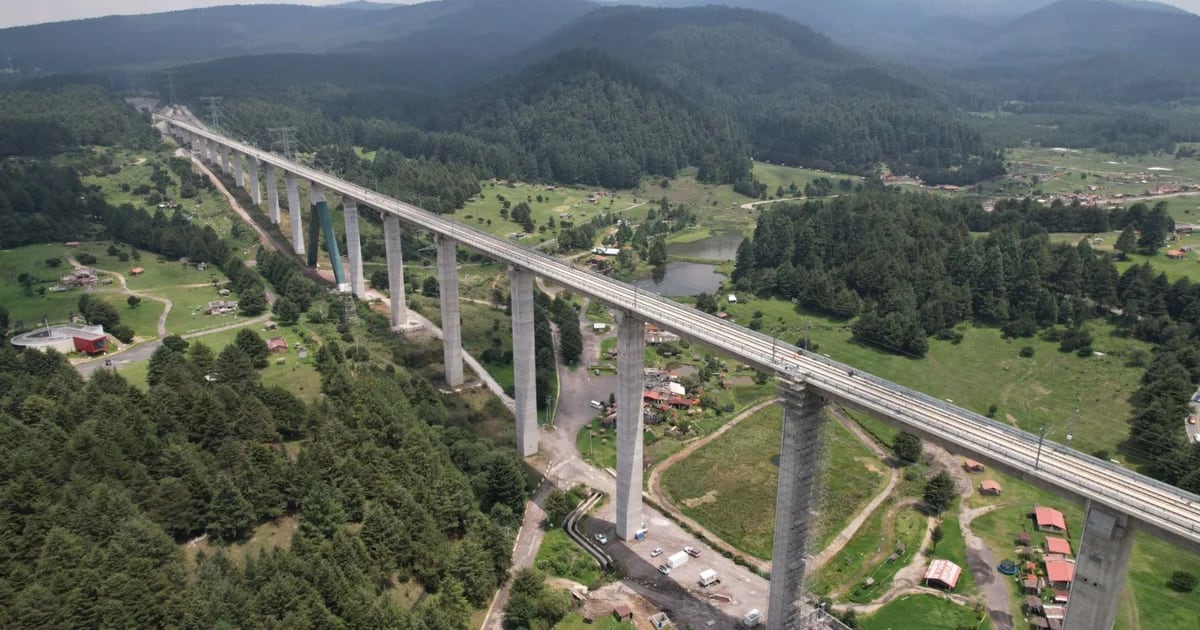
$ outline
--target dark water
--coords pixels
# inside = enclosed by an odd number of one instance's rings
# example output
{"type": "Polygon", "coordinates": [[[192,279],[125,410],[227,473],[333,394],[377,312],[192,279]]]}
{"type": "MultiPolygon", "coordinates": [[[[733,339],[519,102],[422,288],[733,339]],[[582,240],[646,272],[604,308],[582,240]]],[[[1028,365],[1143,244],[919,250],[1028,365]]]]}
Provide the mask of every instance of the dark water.
{"type": "Polygon", "coordinates": [[[692,242],[670,244],[667,248],[669,254],[677,256],[710,260],[733,260],[736,256],[736,252],[744,237],[741,232],[732,231],[715,234],[707,238],[692,242]]]}
{"type": "Polygon", "coordinates": [[[633,283],[641,289],[669,297],[690,296],[702,292],[712,293],[718,290],[722,281],[727,278],[716,272],[716,265],[681,262],[672,262],[657,270],[653,278],[637,280],[633,283]]]}

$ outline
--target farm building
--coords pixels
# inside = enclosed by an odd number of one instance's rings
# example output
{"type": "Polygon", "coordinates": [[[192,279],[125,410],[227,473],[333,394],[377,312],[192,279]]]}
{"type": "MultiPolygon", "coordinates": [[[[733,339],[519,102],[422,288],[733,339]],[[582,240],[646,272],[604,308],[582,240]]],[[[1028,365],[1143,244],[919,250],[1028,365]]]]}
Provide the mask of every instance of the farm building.
{"type": "Polygon", "coordinates": [[[1073,577],[1075,566],[1073,562],[1066,560],[1054,560],[1045,563],[1047,580],[1052,588],[1056,590],[1069,590],[1073,577]]]}
{"type": "Polygon", "coordinates": [[[66,287],[94,287],[97,283],[97,276],[94,270],[86,267],[79,267],[68,273],[62,275],[59,279],[59,284],[66,287]]]}
{"type": "Polygon", "coordinates": [[[1042,579],[1034,573],[1027,573],[1022,583],[1023,592],[1028,594],[1035,595],[1041,592],[1045,585],[1042,579]]]}
{"type": "Polygon", "coordinates": [[[952,590],[956,587],[958,581],[961,576],[962,569],[954,563],[943,559],[936,559],[931,562],[924,575],[923,581],[928,585],[934,587],[939,587],[952,590]]]}
{"type": "Polygon", "coordinates": [[[1070,556],[1072,552],[1070,542],[1066,539],[1058,537],[1053,537],[1047,536],[1045,543],[1045,548],[1047,553],[1052,554],[1057,554],[1065,556],[1070,556]]]}
{"type": "Polygon", "coordinates": [[[1187,253],[1183,251],[1179,250],[1169,250],[1165,253],[1167,257],[1174,260],[1182,260],[1187,258],[1187,253]]]}
{"type": "Polygon", "coordinates": [[[1000,495],[1002,491],[1001,485],[997,482],[993,480],[983,480],[980,485],[980,490],[981,494],[994,495],[1000,495]]]}
{"type": "Polygon", "coordinates": [[[614,607],[613,614],[617,621],[633,620],[633,613],[629,606],[621,604],[614,607]]]}
{"type": "Polygon", "coordinates": [[[219,300],[217,301],[209,302],[204,312],[209,315],[218,315],[232,313],[236,311],[238,307],[238,303],[235,301],[223,301],[219,300]]]}
{"type": "Polygon", "coordinates": [[[129,270],[129,274],[132,276],[136,276],[144,274],[145,272],[144,268],[140,267],[134,267],[129,270]]]}
{"type": "Polygon", "coordinates": [[[273,354],[286,353],[289,348],[285,339],[281,337],[276,337],[268,340],[267,343],[268,352],[273,354]]]}
{"type": "Polygon", "coordinates": [[[981,463],[975,460],[969,458],[965,458],[963,464],[963,469],[970,473],[979,473],[985,471],[985,466],[981,463]]]}
{"type": "Polygon", "coordinates": [[[1053,508],[1041,506],[1036,506],[1034,512],[1034,516],[1037,527],[1039,531],[1047,532],[1062,533],[1066,531],[1065,518],[1061,512],[1053,508]]]}

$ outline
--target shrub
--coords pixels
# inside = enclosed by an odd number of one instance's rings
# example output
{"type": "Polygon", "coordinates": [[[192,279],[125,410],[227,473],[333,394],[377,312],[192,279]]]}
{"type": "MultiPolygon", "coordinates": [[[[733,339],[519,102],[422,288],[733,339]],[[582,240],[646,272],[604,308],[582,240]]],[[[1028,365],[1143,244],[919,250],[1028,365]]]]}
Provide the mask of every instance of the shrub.
{"type": "Polygon", "coordinates": [[[1198,581],[1197,576],[1191,573],[1181,571],[1175,571],[1172,575],[1170,579],[1167,583],[1168,587],[1177,592],[1184,593],[1190,593],[1196,588],[1198,581]]]}
{"type": "Polygon", "coordinates": [[[1030,346],[1026,346],[1021,348],[1019,352],[1019,356],[1023,358],[1032,358],[1035,353],[1034,347],[1030,346]]]}

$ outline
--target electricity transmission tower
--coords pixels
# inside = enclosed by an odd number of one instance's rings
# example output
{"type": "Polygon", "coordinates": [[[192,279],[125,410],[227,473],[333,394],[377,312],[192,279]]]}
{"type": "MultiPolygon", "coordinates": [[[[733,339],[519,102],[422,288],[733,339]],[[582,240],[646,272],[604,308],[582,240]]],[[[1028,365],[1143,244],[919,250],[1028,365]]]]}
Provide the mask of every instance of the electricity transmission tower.
{"type": "Polygon", "coordinates": [[[292,146],[296,143],[295,134],[297,130],[296,127],[286,126],[281,127],[275,127],[267,129],[270,133],[277,136],[279,139],[272,143],[272,150],[276,146],[280,146],[284,157],[288,160],[292,158],[291,150],[292,146]]]}
{"type": "Polygon", "coordinates": [[[208,105],[209,113],[209,123],[212,129],[216,131],[221,131],[221,123],[223,116],[220,106],[222,97],[204,96],[200,98],[208,105]]]}
{"type": "Polygon", "coordinates": [[[162,72],[166,76],[168,87],[169,105],[173,106],[177,103],[175,79],[176,71],[170,70],[166,70],[162,72]]]}

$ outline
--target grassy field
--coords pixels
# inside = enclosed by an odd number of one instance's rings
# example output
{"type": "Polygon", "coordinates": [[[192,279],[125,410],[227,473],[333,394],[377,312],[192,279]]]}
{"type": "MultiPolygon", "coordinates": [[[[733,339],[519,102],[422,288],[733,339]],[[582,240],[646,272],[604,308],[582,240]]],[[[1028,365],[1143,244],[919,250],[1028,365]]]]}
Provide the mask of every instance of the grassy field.
{"type": "Polygon", "coordinates": [[[798,168],[755,161],[753,165],[753,176],[767,187],[768,196],[775,196],[778,188],[783,187],[786,191],[793,183],[802,191],[807,184],[821,177],[826,177],[835,183],[844,179],[849,179],[856,183],[862,182],[862,178],[858,176],[847,175],[812,169],[798,168]]]}
{"type": "MultiPolygon", "coordinates": [[[[1184,235],[1179,240],[1171,242],[1156,254],[1151,256],[1132,253],[1127,255],[1127,260],[1117,260],[1116,265],[1119,272],[1123,272],[1132,266],[1149,262],[1155,270],[1166,274],[1172,282],[1180,278],[1187,278],[1195,282],[1200,281],[1200,256],[1194,252],[1186,253],[1184,259],[1173,259],[1166,256],[1166,251],[1188,246],[1200,249],[1200,231],[1189,235],[1184,235]]],[[[1115,253],[1114,246],[1120,234],[1118,231],[1098,234],[1069,234],[1059,233],[1051,235],[1052,240],[1074,244],[1084,238],[1088,239],[1093,249],[1115,253]],[[1101,239],[1100,243],[1095,239],[1101,239]]],[[[1200,216],[1190,219],[1200,221],[1200,216]]]]}
{"type": "Polygon", "coordinates": [[[980,630],[990,630],[992,624],[986,615],[934,596],[926,595],[912,595],[900,598],[886,605],[874,614],[860,619],[858,627],[867,630],[907,630],[911,628],[920,628],[924,630],[959,630],[963,628],[974,628],[980,630]]]}
{"type": "Polygon", "coordinates": [[[1023,195],[1038,189],[1047,194],[1081,192],[1106,195],[1121,193],[1127,195],[1140,195],[1161,185],[1183,184],[1200,182],[1200,161],[1187,159],[1177,160],[1172,155],[1160,154],[1133,156],[1119,156],[1088,149],[1067,151],[1038,147],[1020,147],[1006,150],[1006,157],[1011,166],[1009,176],[1000,182],[983,185],[985,194],[1012,194],[1023,195]]]}
{"type": "MultiPolygon", "coordinates": [[[[1142,369],[1126,366],[1124,355],[1135,349],[1150,350],[1149,344],[1112,335],[1113,328],[1101,321],[1090,324],[1095,341],[1094,348],[1106,355],[1084,358],[1058,351],[1057,344],[1038,339],[1004,340],[997,329],[962,325],[957,329],[965,335],[960,344],[930,339],[927,357],[919,359],[882,352],[852,341],[849,323],[796,309],[794,305],[781,300],[746,300],[727,309],[737,322],[746,325],[757,311],[763,312],[763,331],[769,334],[776,330],[785,341],[796,342],[809,333],[819,352],[869,372],[984,414],[992,404],[997,406],[995,418],[1027,430],[1037,430],[1044,422],[1051,427],[1050,440],[1062,440],[1074,409],[1079,407],[1074,446],[1089,453],[1104,449],[1115,454],[1128,434],[1124,423],[1131,413],[1127,398],[1142,377],[1142,369]],[[1026,345],[1036,350],[1032,358],[1020,358],[1017,353],[1026,345]]],[[[1147,454],[1135,444],[1127,456],[1136,460],[1147,454]]]]}
{"type": "Polygon", "coordinates": [[[911,561],[915,554],[920,553],[920,545],[928,529],[928,519],[926,515],[914,507],[899,509],[890,522],[885,525],[884,540],[880,542],[872,561],[861,566],[863,573],[857,576],[853,588],[844,595],[850,601],[858,603],[868,603],[877,599],[888,591],[896,574],[911,561]],[[898,551],[900,543],[905,546],[905,554],[890,563],[887,559],[894,552],[898,551]],[[865,577],[870,577],[873,582],[869,587],[865,581],[865,577]]]}
{"type": "MultiPolygon", "coordinates": [[[[270,355],[268,366],[260,371],[262,382],[265,386],[279,386],[285,388],[306,401],[316,401],[320,394],[320,378],[315,366],[315,350],[305,359],[299,359],[294,348],[300,341],[302,327],[283,327],[275,331],[264,331],[259,327],[255,327],[264,340],[276,336],[281,336],[287,341],[291,350],[285,355],[270,355]],[[285,359],[283,364],[276,363],[279,358],[285,359]]],[[[217,355],[226,346],[233,343],[240,328],[237,328],[191,338],[189,343],[201,343],[208,346],[217,355]]],[[[148,389],[147,378],[148,360],[126,364],[120,363],[118,355],[117,370],[131,383],[144,390],[148,389]]]]}
{"type": "MultiPolygon", "coordinates": [[[[181,198],[179,178],[167,168],[167,161],[173,153],[173,147],[163,144],[158,150],[143,152],[133,152],[117,149],[95,148],[97,154],[105,154],[117,169],[114,173],[101,172],[97,169],[83,169],[92,173],[82,176],[82,181],[86,184],[99,186],[108,202],[113,205],[131,204],[140,208],[153,209],[146,196],[136,194],[131,191],[144,184],[150,184],[154,165],[158,165],[168,172],[169,179],[164,200],[181,203],[180,211],[185,212],[193,221],[210,226],[222,237],[234,237],[235,244],[244,246],[254,241],[253,237],[236,215],[230,212],[227,200],[214,188],[201,188],[195,197],[188,199],[181,198]]],[[[78,156],[68,155],[57,156],[56,160],[80,167],[78,156]]]]}
{"type": "Polygon", "coordinates": [[[544,538],[533,565],[548,576],[565,578],[580,583],[592,590],[605,582],[605,575],[595,560],[570,539],[563,530],[556,528],[545,532],[544,538]]]}
{"type": "MultiPolygon", "coordinates": [[[[772,404],[665,471],[663,479],[664,489],[680,509],[732,545],[757,557],[770,559],[774,527],[773,518],[778,472],[779,437],[782,424],[782,408],[772,404]],[[727,462],[739,462],[736,468],[728,468],[727,462]]],[[[823,458],[826,464],[821,480],[820,516],[814,524],[814,549],[824,547],[884,484],[883,466],[868,449],[838,422],[829,421],[823,429],[826,448],[823,458]]]]}

